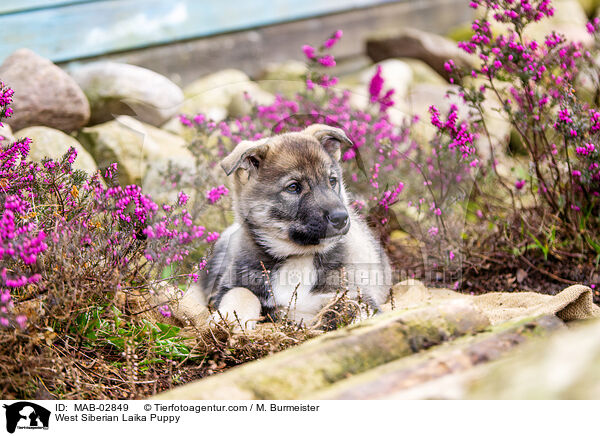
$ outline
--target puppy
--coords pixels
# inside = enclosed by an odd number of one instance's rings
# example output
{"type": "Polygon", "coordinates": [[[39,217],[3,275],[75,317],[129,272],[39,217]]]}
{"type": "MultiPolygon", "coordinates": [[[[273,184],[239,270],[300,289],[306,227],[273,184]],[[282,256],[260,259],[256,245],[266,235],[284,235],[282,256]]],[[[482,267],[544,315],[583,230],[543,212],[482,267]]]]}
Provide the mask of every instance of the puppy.
{"type": "Polygon", "coordinates": [[[342,144],[351,145],[351,141],[341,129],[316,123],[300,132],[288,133],[255,141],[243,141],[220,163],[224,171],[233,177],[233,199],[235,223],[222,234],[207,265],[208,273],[203,277],[202,287],[213,307],[217,308],[221,316],[239,322],[244,328],[253,327],[255,319],[262,315],[276,316],[277,309],[285,309],[293,321],[308,324],[325,304],[340,291],[348,291],[349,298],[357,298],[358,294],[375,309],[386,301],[391,283],[391,270],[386,254],[365,223],[352,208],[343,181],[340,160],[342,144]]]}

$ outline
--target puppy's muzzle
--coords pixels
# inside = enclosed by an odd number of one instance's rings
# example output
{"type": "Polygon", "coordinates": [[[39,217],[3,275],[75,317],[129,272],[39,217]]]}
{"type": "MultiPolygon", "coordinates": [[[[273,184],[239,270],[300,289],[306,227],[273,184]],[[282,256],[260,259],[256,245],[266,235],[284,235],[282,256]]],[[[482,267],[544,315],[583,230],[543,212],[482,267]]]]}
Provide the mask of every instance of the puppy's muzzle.
{"type": "Polygon", "coordinates": [[[349,216],[346,210],[342,209],[336,209],[326,214],[326,218],[329,226],[333,227],[337,232],[343,229],[348,225],[349,216]]]}

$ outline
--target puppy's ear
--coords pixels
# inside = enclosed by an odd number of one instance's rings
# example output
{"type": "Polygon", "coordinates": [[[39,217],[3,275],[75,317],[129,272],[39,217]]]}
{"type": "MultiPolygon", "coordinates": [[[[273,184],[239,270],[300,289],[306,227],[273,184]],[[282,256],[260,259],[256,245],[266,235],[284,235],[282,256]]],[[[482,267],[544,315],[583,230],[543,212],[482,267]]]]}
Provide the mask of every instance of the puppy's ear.
{"type": "Polygon", "coordinates": [[[254,170],[258,168],[268,149],[267,138],[256,141],[243,141],[238,144],[230,154],[221,161],[220,165],[228,176],[240,167],[249,171],[254,170]]]}
{"type": "Polygon", "coordinates": [[[319,141],[327,153],[336,160],[341,159],[341,147],[342,143],[348,146],[352,146],[353,144],[346,134],[342,129],[321,124],[313,124],[305,129],[303,132],[313,136],[319,141]]]}

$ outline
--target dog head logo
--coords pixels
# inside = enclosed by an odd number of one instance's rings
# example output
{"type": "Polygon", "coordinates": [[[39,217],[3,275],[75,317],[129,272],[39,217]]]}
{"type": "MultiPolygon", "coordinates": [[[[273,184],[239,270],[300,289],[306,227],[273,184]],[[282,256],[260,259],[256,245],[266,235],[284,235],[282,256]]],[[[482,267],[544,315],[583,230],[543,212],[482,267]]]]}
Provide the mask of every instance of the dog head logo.
{"type": "Polygon", "coordinates": [[[47,429],[49,424],[49,420],[51,412],[43,407],[33,403],[24,401],[20,401],[9,405],[4,405],[6,416],[6,428],[9,433],[14,433],[16,428],[35,429],[47,429]]]}

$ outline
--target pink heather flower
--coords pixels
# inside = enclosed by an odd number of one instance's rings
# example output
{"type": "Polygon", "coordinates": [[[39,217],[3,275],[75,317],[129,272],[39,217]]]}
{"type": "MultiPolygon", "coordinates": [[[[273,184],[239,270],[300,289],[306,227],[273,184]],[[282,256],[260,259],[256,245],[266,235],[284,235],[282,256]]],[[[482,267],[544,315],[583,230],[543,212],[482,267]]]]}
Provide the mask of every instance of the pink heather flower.
{"type": "Polygon", "coordinates": [[[327,55],[320,57],[318,60],[319,63],[325,67],[332,67],[336,66],[336,62],[334,57],[331,55],[327,55]]]}
{"type": "Polygon", "coordinates": [[[580,177],[582,173],[580,172],[582,171],[577,170],[573,170],[572,173],[573,177],[580,177]]]}
{"type": "Polygon", "coordinates": [[[453,251],[451,250],[449,253],[449,259],[452,261],[455,257],[455,255],[453,251]]]}
{"type": "Polygon", "coordinates": [[[159,312],[162,316],[167,317],[171,317],[172,315],[172,314],[168,305],[164,305],[159,307],[159,312]]]}
{"type": "Polygon", "coordinates": [[[303,45],[302,48],[302,50],[305,55],[308,59],[314,59],[316,56],[314,47],[313,47],[309,45],[303,45]]]}
{"type": "Polygon", "coordinates": [[[221,235],[217,232],[212,232],[208,234],[206,238],[206,242],[209,243],[216,241],[220,236],[221,235]]]}
{"type": "Polygon", "coordinates": [[[439,231],[438,227],[433,226],[428,229],[428,234],[432,237],[436,236],[437,235],[439,231]]]}
{"type": "Polygon", "coordinates": [[[371,79],[369,87],[370,97],[371,102],[376,102],[378,99],[383,87],[384,80],[382,76],[382,69],[381,65],[378,65],[376,71],[375,75],[371,79]]]}
{"type": "Polygon", "coordinates": [[[525,185],[526,184],[525,180],[522,180],[520,179],[515,182],[515,186],[517,190],[521,190],[525,185]]]}
{"type": "Polygon", "coordinates": [[[75,148],[71,147],[69,150],[68,161],[69,163],[73,164],[76,159],[77,155],[77,151],[75,148]]]}
{"type": "Polygon", "coordinates": [[[196,124],[200,125],[206,121],[206,116],[203,114],[196,114],[198,115],[194,116],[193,120],[196,124]]]}
{"type": "Polygon", "coordinates": [[[189,198],[188,194],[187,196],[182,190],[178,195],[178,204],[182,206],[186,204],[189,198]]]}
{"type": "Polygon", "coordinates": [[[184,125],[185,126],[190,127],[192,126],[192,122],[191,121],[186,115],[180,113],[179,118],[180,123],[184,125]]]}
{"type": "Polygon", "coordinates": [[[338,30],[322,45],[326,48],[330,48],[334,46],[339,40],[343,35],[343,34],[342,30],[338,30]]]}
{"type": "Polygon", "coordinates": [[[313,90],[315,86],[314,82],[309,78],[307,78],[306,81],[306,86],[307,90],[313,90]]]}
{"type": "Polygon", "coordinates": [[[229,190],[223,185],[219,186],[211,189],[207,192],[206,197],[212,205],[213,204],[214,204],[221,199],[221,198],[229,193],[229,190]]]}

